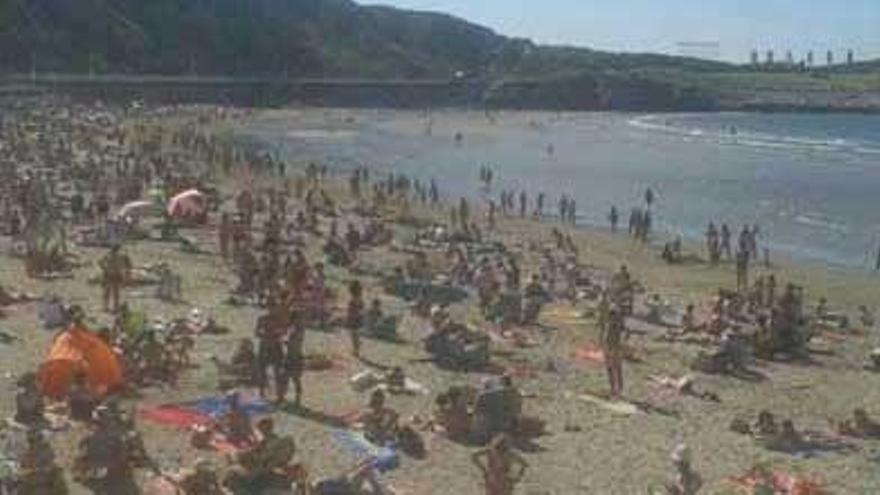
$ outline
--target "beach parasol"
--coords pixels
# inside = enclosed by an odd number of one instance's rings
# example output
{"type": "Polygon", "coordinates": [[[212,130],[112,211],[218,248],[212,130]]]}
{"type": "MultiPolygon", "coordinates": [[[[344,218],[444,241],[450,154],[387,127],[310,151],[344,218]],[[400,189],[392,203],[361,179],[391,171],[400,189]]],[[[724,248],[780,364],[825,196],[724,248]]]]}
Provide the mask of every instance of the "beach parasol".
{"type": "Polygon", "coordinates": [[[149,201],[139,200],[130,202],[121,207],[116,214],[116,218],[137,217],[148,214],[154,207],[154,203],[149,201]]]}
{"type": "Polygon", "coordinates": [[[203,193],[195,189],[190,189],[176,195],[169,201],[167,209],[168,214],[175,217],[185,217],[198,216],[204,214],[207,208],[207,199],[203,193]]]}

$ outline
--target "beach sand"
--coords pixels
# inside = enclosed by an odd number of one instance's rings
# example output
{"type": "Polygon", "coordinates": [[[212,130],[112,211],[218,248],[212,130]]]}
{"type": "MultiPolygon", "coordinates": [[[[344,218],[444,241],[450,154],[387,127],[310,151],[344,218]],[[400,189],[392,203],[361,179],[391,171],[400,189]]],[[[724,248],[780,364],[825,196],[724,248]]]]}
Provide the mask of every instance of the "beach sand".
{"type": "MultiPolygon", "coordinates": [[[[880,377],[862,369],[867,351],[878,343],[875,334],[833,340],[830,355],[815,355],[811,364],[759,363],[756,369],[766,378],[755,381],[697,374],[698,385],[721,396],[720,404],[685,397],[665,401],[661,410],[629,417],[616,415],[574,397],[607,389],[604,366],[575,360],[574,350],[597,339],[595,320],[580,318],[566,303],[548,306],[540,321],[544,330],[531,331],[542,344],[526,350],[507,345],[496,346],[493,361],[502,367],[527,364],[534,374],[517,382],[529,398],[525,400],[525,413],[547,420],[549,433],[524,454],[531,467],[516,493],[529,494],[637,494],[672,477],[670,450],[681,441],[693,450],[694,465],[706,481],[705,493],[737,493],[725,479],[742,473],[757,464],[818,475],[834,494],[877,493],[880,489],[880,472],[873,453],[880,443],[856,443],[856,451],[800,459],[767,451],[746,437],[728,431],[729,422],[737,415],[753,416],[760,409],[770,409],[782,418],[791,417],[799,428],[827,429],[827,418],[849,417],[856,406],[880,414],[880,377]],[[578,426],[579,432],[565,432],[566,426],[578,426]]],[[[136,265],[164,261],[183,276],[185,303],[167,305],[146,294],[151,288],[126,291],[125,300],[154,317],[177,318],[196,306],[233,331],[227,336],[198,336],[193,358],[198,367],[184,373],[176,389],[146,389],[139,401],[125,400],[127,407],[191,400],[215,392],[217,376],[209,356],[227,357],[238,338],[251,336],[258,312],[252,307],[232,307],[223,303],[236,277],[217,255],[215,230],[184,230],[207,254],[185,254],[172,245],[148,241],[125,245],[136,265]]],[[[334,445],[327,416],[345,415],[365,404],[367,398],[352,391],[347,378],[365,367],[350,357],[347,334],[312,332],[307,336],[306,351],[338,355],[344,359],[345,369],[306,374],[304,403],[312,414],[275,412],[277,429],[296,438],[299,456],[316,474],[331,475],[350,468],[354,460],[334,445]]],[[[613,235],[601,229],[572,230],[582,261],[607,274],[625,262],[635,278],[679,308],[690,302],[706,305],[718,288],[735,286],[733,266],[710,268],[704,264],[666,266],[656,250],[635,244],[626,234],[613,235]]],[[[388,478],[399,494],[483,494],[479,473],[470,463],[471,448],[428,435],[428,458],[420,461],[407,458],[388,478]]],[[[852,313],[859,304],[874,305],[880,295],[877,276],[777,258],[773,271],[779,281],[804,284],[809,304],[824,295],[832,306],[852,313]]],[[[363,354],[373,362],[403,366],[411,377],[429,387],[431,396],[391,397],[389,404],[405,416],[430,413],[434,396],[452,384],[478,384],[484,374],[447,372],[425,361],[420,342],[393,344],[366,339],[363,354]]],[[[85,263],[72,280],[42,281],[26,278],[21,262],[10,258],[7,238],[0,243],[0,282],[7,288],[41,294],[52,292],[84,307],[96,326],[112,321],[100,309],[100,287],[85,284],[103,250],[76,248],[85,263]]],[[[47,351],[54,333],[40,329],[35,303],[10,309],[0,327],[21,340],[0,346],[7,400],[0,401],[0,413],[13,414],[14,374],[35,369],[47,351]]],[[[641,362],[625,364],[626,398],[645,401],[651,394],[649,375],[679,376],[688,372],[687,362],[701,349],[697,346],[656,342],[650,334],[632,337],[641,362]]],[[[141,422],[148,451],[164,466],[185,465],[200,455],[224,464],[221,456],[194,451],[182,432],[141,422]]],[[[490,235],[512,247],[549,242],[552,222],[500,219],[498,231],[490,235]]],[[[297,109],[299,136],[316,137],[315,129],[346,128],[345,118],[370,118],[370,113],[344,110],[297,109]]],[[[436,133],[465,128],[468,135],[489,139],[498,128],[486,126],[484,117],[475,113],[437,115],[436,133]]],[[[82,428],[51,436],[62,466],[69,467],[82,428]]],[[[406,258],[401,254],[380,249],[364,255],[361,262],[387,272],[406,258]]],[[[422,118],[413,112],[386,124],[402,131],[419,132],[415,123],[422,118]]],[[[452,311],[464,321],[479,322],[473,297],[452,311]]],[[[342,295],[350,275],[341,270],[330,269],[329,284],[342,295]]],[[[381,296],[388,307],[403,311],[403,304],[378,294],[375,279],[367,278],[368,297],[381,296]]],[[[526,251],[522,264],[524,277],[534,272],[539,254],[526,251]]],[[[528,126],[532,116],[520,113],[509,125],[528,126]]],[[[320,260],[317,243],[308,246],[309,260],[320,260]]],[[[396,238],[404,240],[414,231],[398,225],[396,238]]],[[[416,211],[419,216],[445,218],[441,211],[416,211]]],[[[72,484],[74,493],[86,493],[81,486],[72,484]]],[[[341,185],[332,189],[343,199],[341,185]]]]}

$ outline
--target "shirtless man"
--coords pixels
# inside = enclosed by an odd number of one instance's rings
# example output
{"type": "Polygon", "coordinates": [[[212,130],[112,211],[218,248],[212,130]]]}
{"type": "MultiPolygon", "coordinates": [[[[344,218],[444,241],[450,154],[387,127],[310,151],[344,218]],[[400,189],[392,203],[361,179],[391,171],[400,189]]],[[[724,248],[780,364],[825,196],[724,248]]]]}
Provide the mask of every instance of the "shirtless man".
{"type": "Polygon", "coordinates": [[[604,354],[610,387],[610,393],[613,398],[619,398],[623,389],[623,375],[622,364],[623,356],[622,341],[625,328],[623,316],[618,309],[612,309],[609,313],[608,322],[600,332],[600,342],[604,354]]]}
{"type": "Polygon", "coordinates": [[[501,433],[492,440],[488,448],[475,452],[472,456],[472,461],[478,468],[483,476],[486,495],[512,495],[516,486],[522,478],[528,466],[525,460],[510,448],[508,434],[501,433]],[[513,469],[518,469],[515,475],[513,469]]]}
{"type": "Polygon", "coordinates": [[[221,220],[218,231],[219,248],[220,248],[221,257],[225,260],[229,258],[229,245],[232,235],[232,231],[233,229],[231,216],[228,212],[224,212],[221,217],[221,220]]]}
{"type": "Polygon", "coordinates": [[[347,307],[345,323],[350,336],[352,347],[352,353],[354,357],[360,357],[361,343],[360,332],[364,322],[364,312],[365,304],[363,300],[362,287],[359,281],[355,280],[349,286],[350,299],[347,307]]]}
{"type": "Polygon", "coordinates": [[[109,253],[102,258],[99,263],[102,273],[103,299],[105,311],[111,311],[110,301],[112,300],[112,312],[114,313],[118,311],[120,300],[120,293],[129,276],[132,266],[130,258],[125,254],[121,252],[121,247],[117,244],[112,247],[109,253]]]}
{"type": "Polygon", "coordinates": [[[305,358],[303,349],[305,336],[305,329],[299,320],[298,315],[294,314],[291,318],[292,323],[288,332],[286,346],[285,367],[287,375],[294,385],[295,403],[295,407],[300,407],[303,393],[302,378],[305,366],[305,358]]]}
{"type": "Polygon", "coordinates": [[[268,377],[267,368],[271,368],[275,379],[276,397],[279,403],[284,401],[287,377],[284,369],[284,352],[282,340],[287,330],[289,322],[289,316],[284,306],[276,301],[270,301],[267,313],[258,318],[255,331],[258,342],[258,354],[259,389],[261,397],[265,397],[268,386],[268,377]]]}

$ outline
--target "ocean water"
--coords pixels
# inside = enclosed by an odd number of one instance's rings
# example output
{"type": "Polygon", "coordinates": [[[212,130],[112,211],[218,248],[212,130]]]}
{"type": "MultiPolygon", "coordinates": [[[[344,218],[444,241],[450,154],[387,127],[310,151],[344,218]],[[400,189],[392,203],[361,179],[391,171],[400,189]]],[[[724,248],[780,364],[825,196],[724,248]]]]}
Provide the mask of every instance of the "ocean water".
{"type": "MultiPolygon", "coordinates": [[[[759,225],[762,245],[797,257],[857,268],[872,266],[880,241],[880,115],[750,114],[741,113],[644,115],[601,113],[538,114],[526,121],[521,117],[496,116],[498,124],[492,126],[477,112],[468,117],[490,131],[465,126],[462,143],[456,144],[450,132],[426,132],[428,118],[388,111],[353,113],[353,118],[331,126],[306,129],[292,117],[276,116],[251,122],[243,133],[291,161],[322,161],[345,167],[361,164],[384,170],[395,170],[426,179],[435,177],[444,190],[480,198],[477,181],[479,166],[490,165],[496,170],[495,192],[502,187],[528,190],[531,198],[541,190],[548,195],[548,209],[552,211],[560,194],[565,193],[577,199],[580,224],[604,226],[610,206],[617,205],[625,222],[631,208],[641,206],[647,186],[654,190],[657,197],[653,210],[658,237],[681,235],[699,241],[709,221],[726,222],[737,233],[743,224],[759,225]]],[[[446,112],[432,114],[436,129],[450,130],[441,123],[463,118],[446,112]]]]}

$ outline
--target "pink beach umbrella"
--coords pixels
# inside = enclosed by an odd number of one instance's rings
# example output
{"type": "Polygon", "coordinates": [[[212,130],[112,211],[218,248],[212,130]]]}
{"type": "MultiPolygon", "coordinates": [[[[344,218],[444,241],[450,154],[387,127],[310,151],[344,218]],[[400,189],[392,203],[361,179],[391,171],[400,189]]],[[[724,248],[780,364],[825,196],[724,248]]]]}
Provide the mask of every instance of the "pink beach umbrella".
{"type": "Polygon", "coordinates": [[[195,189],[189,189],[175,196],[169,201],[167,211],[170,216],[177,217],[196,217],[204,214],[207,209],[207,199],[203,193],[195,189]]]}

